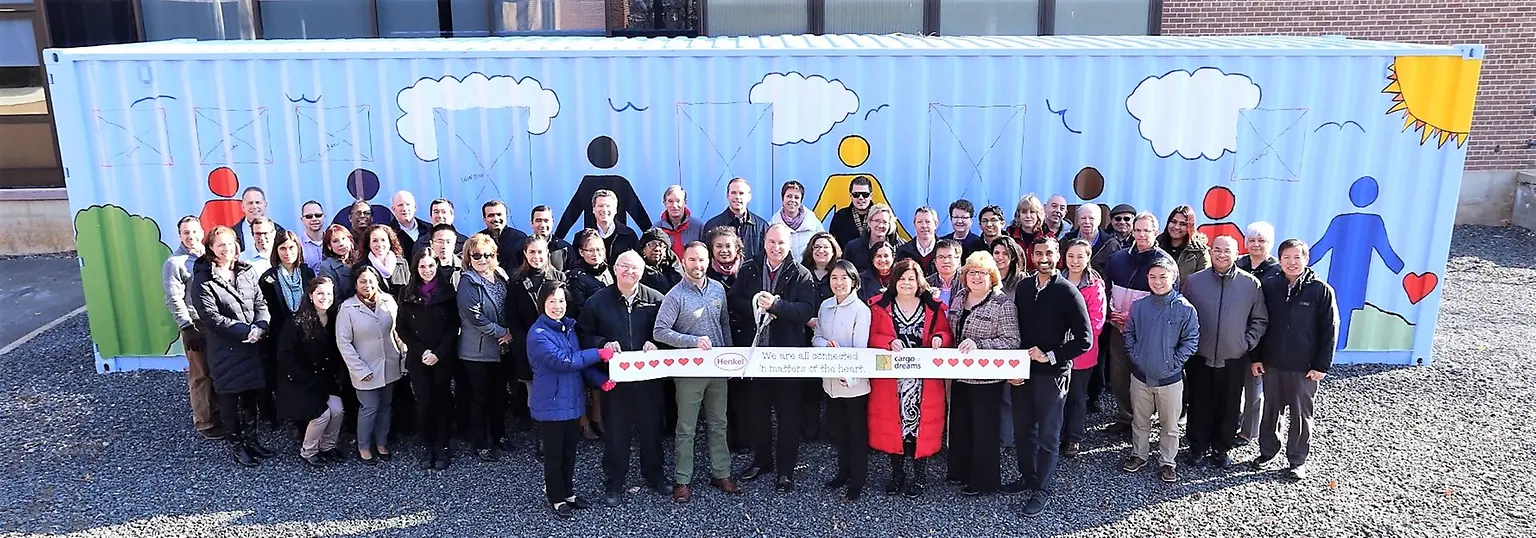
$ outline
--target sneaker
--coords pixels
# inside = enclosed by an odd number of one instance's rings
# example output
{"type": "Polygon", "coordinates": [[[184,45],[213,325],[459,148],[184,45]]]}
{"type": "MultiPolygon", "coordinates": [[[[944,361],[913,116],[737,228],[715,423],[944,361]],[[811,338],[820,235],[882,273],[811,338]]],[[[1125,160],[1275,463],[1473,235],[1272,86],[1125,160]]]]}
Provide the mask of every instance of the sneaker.
{"type": "Polygon", "coordinates": [[[1147,465],[1147,460],[1136,456],[1127,456],[1123,462],[1121,467],[1124,472],[1131,473],[1136,473],[1147,465]]]}
{"type": "Polygon", "coordinates": [[[1262,455],[1262,454],[1249,462],[1248,465],[1253,471],[1262,471],[1265,464],[1272,460],[1275,456],[1271,455],[1262,455]]]}
{"type": "Polygon", "coordinates": [[[568,520],[574,515],[574,507],[568,502],[554,503],[552,507],[556,516],[563,520],[568,520]]]}
{"type": "Polygon", "coordinates": [[[1025,503],[1022,510],[1022,514],[1027,517],[1035,517],[1042,514],[1048,504],[1049,495],[1042,491],[1036,491],[1025,503]]]}
{"type": "Polygon", "coordinates": [[[199,431],[199,433],[204,439],[213,441],[222,440],[227,436],[226,431],[220,426],[215,426],[205,430],[199,431]]]}
{"type": "Polygon", "coordinates": [[[1301,465],[1293,466],[1288,469],[1286,475],[1288,479],[1295,481],[1305,480],[1308,476],[1308,470],[1304,463],[1301,465]]]}
{"type": "Polygon", "coordinates": [[[1173,465],[1162,465],[1159,470],[1159,478],[1166,483],[1172,483],[1177,481],[1177,474],[1173,465]]]}
{"type": "Polygon", "coordinates": [[[1029,490],[1021,480],[1017,480],[1003,485],[998,489],[1002,494],[1013,495],[1027,492],[1029,490]]]}

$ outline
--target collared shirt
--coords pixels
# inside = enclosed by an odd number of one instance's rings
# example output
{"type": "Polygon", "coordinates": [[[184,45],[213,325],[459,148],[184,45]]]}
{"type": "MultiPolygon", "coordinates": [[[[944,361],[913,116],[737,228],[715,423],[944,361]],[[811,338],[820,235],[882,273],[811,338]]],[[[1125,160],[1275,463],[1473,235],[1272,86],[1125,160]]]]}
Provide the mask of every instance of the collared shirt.
{"type": "Polygon", "coordinates": [[[627,309],[632,309],[641,286],[637,283],[633,290],[630,293],[626,294],[621,293],[621,297],[627,309]]]}
{"type": "Polygon", "coordinates": [[[601,238],[606,239],[612,236],[618,229],[617,223],[616,222],[611,226],[605,230],[600,222],[595,224],[595,228],[601,238]]]}
{"type": "Polygon", "coordinates": [[[312,269],[318,270],[319,265],[323,262],[324,256],[324,246],[320,240],[311,240],[306,232],[299,234],[304,259],[307,265],[312,269]]]}
{"type": "Polygon", "coordinates": [[[777,274],[783,267],[785,259],[781,261],[778,266],[770,266],[765,259],[764,267],[765,269],[764,276],[763,289],[772,293],[777,274]]]}
{"type": "Polygon", "coordinates": [[[931,242],[925,247],[920,238],[914,237],[913,242],[918,252],[921,256],[926,257],[931,253],[932,253],[937,243],[937,239],[931,242]]]}
{"type": "Polygon", "coordinates": [[[412,242],[416,241],[420,235],[421,229],[418,225],[416,220],[414,217],[406,221],[397,221],[397,227],[403,232],[410,237],[412,242]]]}
{"type": "Polygon", "coordinates": [[[263,274],[272,267],[272,257],[260,253],[253,248],[242,252],[240,259],[250,264],[257,275],[263,274]]]}

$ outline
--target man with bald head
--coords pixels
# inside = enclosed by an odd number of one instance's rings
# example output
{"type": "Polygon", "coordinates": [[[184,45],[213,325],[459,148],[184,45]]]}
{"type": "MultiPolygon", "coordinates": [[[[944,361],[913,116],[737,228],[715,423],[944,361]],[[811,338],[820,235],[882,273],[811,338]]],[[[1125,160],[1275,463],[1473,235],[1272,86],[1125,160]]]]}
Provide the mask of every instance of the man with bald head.
{"type": "Polygon", "coordinates": [[[1249,352],[1256,348],[1268,325],[1268,315],[1259,279],[1237,268],[1238,246],[1231,237],[1217,236],[1210,248],[1212,266],[1192,274],[1185,282],[1183,294],[1196,307],[1199,330],[1198,349],[1185,368],[1189,450],[1184,463],[1194,466],[1207,464],[1224,469],[1231,466],[1230,452],[1239,426],[1243,388],[1250,369],[1249,352]]]}
{"type": "MultiPolygon", "coordinates": [[[[726,293],[733,322],[747,325],[736,329],[735,333],[748,335],[749,340],[736,342],[737,346],[788,347],[810,347],[806,323],[817,314],[818,306],[813,278],[808,269],[793,260],[791,254],[791,229],[783,223],[775,223],[763,234],[762,257],[748,262],[740,269],[735,285],[726,293]]],[[[794,489],[793,472],[797,464],[803,403],[800,394],[802,383],[794,378],[753,379],[747,383],[747,419],[755,461],[739,476],[748,481],[774,472],[778,473],[775,486],[779,492],[788,492],[794,489]],[[777,410],[777,444],[773,438],[773,423],[770,419],[771,409],[777,410]]]]}
{"type": "Polygon", "coordinates": [[[1059,194],[1054,194],[1048,198],[1044,207],[1045,212],[1042,227],[1042,232],[1059,241],[1064,241],[1071,231],[1070,225],[1067,221],[1068,202],[1064,196],[1059,194]]]}
{"type": "Polygon", "coordinates": [[[390,225],[396,235],[401,246],[401,251],[408,256],[414,253],[418,245],[430,242],[432,224],[416,216],[417,208],[414,195],[408,191],[402,190],[395,193],[392,198],[391,209],[394,220],[390,225]]]}

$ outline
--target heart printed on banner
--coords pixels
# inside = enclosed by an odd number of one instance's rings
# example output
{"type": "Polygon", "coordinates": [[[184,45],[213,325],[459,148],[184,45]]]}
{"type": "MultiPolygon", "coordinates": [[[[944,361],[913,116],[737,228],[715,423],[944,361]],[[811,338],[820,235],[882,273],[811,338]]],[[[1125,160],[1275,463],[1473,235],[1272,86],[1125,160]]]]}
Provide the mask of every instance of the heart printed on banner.
{"type": "Polygon", "coordinates": [[[942,358],[936,358],[932,359],[933,364],[937,367],[942,366],[943,361],[944,362],[942,358]]]}
{"type": "Polygon", "coordinates": [[[637,370],[642,369],[646,366],[644,361],[638,361],[632,364],[634,365],[634,366],[637,370]]]}
{"type": "Polygon", "coordinates": [[[955,366],[959,363],[959,359],[954,358],[948,359],[949,366],[955,366]]]}
{"type": "Polygon", "coordinates": [[[621,370],[628,370],[630,363],[626,362],[617,363],[621,370]]]}
{"type": "Polygon", "coordinates": [[[670,358],[668,358],[663,360],[664,364],[669,367],[673,366],[674,363],[674,359],[670,358]]]}
{"type": "Polygon", "coordinates": [[[970,367],[974,364],[975,360],[968,358],[967,358],[962,361],[963,363],[966,367],[970,367]]]}
{"type": "Polygon", "coordinates": [[[1000,359],[994,359],[991,361],[994,367],[1000,367],[1004,364],[1004,360],[1000,359]]]}
{"type": "Polygon", "coordinates": [[[705,359],[701,357],[696,357],[692,359],[694,364],[697,366],[697,365],[701,365],[704,363],[705,359]]]}
{"type": "Polygon", "coordinates": [[[1015,367],[1015,368],[1019,366],[1020,362],[1018,359],[1012,359],[1007,361],[1008,365],[1011,367],[1015,367]]]}
{"type": "Polygon", "coordinates": [[[660,363],[660,360],[654,359],[653,359],[649,361],[649,365],[653,368],[657,367],[660,363]]]}

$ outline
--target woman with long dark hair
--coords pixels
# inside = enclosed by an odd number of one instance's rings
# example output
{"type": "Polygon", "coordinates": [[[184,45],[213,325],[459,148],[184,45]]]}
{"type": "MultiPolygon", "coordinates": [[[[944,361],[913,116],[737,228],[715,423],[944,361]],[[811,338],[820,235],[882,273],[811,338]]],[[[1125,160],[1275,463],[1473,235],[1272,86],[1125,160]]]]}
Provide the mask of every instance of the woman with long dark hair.
{"type": "Polygon", "coordinates": [[[1064,415],[1060,455],[1071,458],[1080,454],[1088,408],[1088,387],[1091,373],[1098,363],[1099,339],[1104,327],[1107,312],[1106,285],[1101,276],[1090,265],[1093,254],[1092,245],[1081,239],[1071,239],[1065,243],[1066,269],[1063,273],[1067,280],[1077,287],[1084,299],[1088,314],[1091,335],[1088,351],[1072,359],[1069,389],[1064,415]]]}
{"type": "Polygon", "coordinates": [[[1017,285],[1023,278],[1028,262],[1019,243],[1010,237],[1004,236],[994,240],[988,247],[1001,276],[1001,290],[1011,297],[1017,285]]]}
{"type": "MultiPolygon", "coordinates": [[[[306,296],[306,284],[315,278],[315,272],[304,262],[302,245],[294,231],[284,230],[277,234],[272,250],[276,263],[262,275],[258,283],[268,307],[274,332],[282,332],[306,296]]],[[[276,382],[279,378],[277,350],[279,333],[262,340],[263,357],[268,379],[272,380],[260,403],[265,412],[274,410],[276,382]]],[[[267,413],[272,427],[277,430],[281,413],[267,413]]]]}
{"type": "Polygon", "coordinates": [[[398,304],[382,287],[383,278],[372,265],[359,265],[354,275],[355,295],[343,303],[337,316],[336,339],[356,392],[360,407],[357,418],[357,443],[359,459],[371,466],[379,460],[389,461],[393,454],[388,445],[394,384],[402,376],[402,354],[408,350],[396,331],[398,304]]]}
{"type": "MultiPolygon", "coordinates": [[[[909,497],[918,497],[926,487],[926,459],[937,453],[942,445],[946,408],[944,380],[936,379],[902,379],[871,379],[869,426],[871,447],[889,454],[893,475],[885,490],[887,495],[902,493],[909,497]],[[907,460],[911,462],[912,472],[909,476],[905,469],[907,460]]],[[[872,304],[869,347],[900,352],[909,347],[945,348],[951,345],[953,338],[946,312],[947,308],[935,300],[920,267],[915,261],[908,259],[896,262],[891,273],[891,286],[872,304]]]]}
{"type": "MultiPolygon", "coordinates": [[[[509,350],[511,361],[502,365],[510,367],[510,379],[520,382],[525,396],[531,397],[529,393],[532,377],[532,372],[527,353],[526,334],[543,313],[537,297],[538,292],[545,282],[559,282],[564,284],[565,275],[553,268],[549,262],[548,242],[543,236],[528,237],[523,246],[523,264],[511,277],[508,285],[506,304],[508,327],[513,337],[509,350]]],[[[522,401],[523,410],[529,405],[526,397],[522,401]]]]}
{"type": "Polygon", "coordinates": [[[360,256],[360,251],[355,247],[353,233],[347,227],[337,224],[333,224],[324,231],[323,240],[324,258],[316,270],[317,276],[326,276],[334,283],[336,302],[344,301],[353,295],[352,269],[360,256]]]}
{"type": "Polygon", "coordinates": [[[333,321],[337,310],[334,294],[334,284],[328,277],[320,276],[307,281],[303,301],[292,316],[280,329],[277,355],[279,374],[277,381],[278,410],[281,417],[306,423],[299,454],[304,462],[314,469],[345,461],[345,457],[336,446],[344,418],[341,389],[336,377],[342,368],[342,359],[336,341],[333,321]]]}
{"type": "Polygon", "coordinates": [[[258,285],[259,276],[251,265],[238,259],[240,249],[234,230],[218,225],[205,236],[205,253],[193,264],[194,307],[206,330],[207,360],[215,392],[219,399],[221,420],[231,443],[235,460],[242,465],[252,467],[259,465],[261,459],[273,457],[274,453],[260,444],[255,429],[244,426],[241,415],[255,416],[258,397],[268,382],[258,343],[269,330],[270,313],[258,285]]]}
{"type": "Polygon", "coordinates": [[[888,290],[894,276],[895,252],[895,244],[884,241],[877,241],[869,246],[868,252],[870,253],[872,269],[861,272],[860,299],[870,301],[883,294],[888,290]]]}
{"type": "Polygon", "coordinates": [[[531,417],[538,422],[544,450],[544,488],[547,499],[558,518],[569,519],[575,509],[585,509],[591,505],[575,493],[573,487],[574,462],[580,433],[579,419],[586,410],[584,379],[593,386],[610,391],[615,384],[593,366],[612,357],[613,351],[606,348],[581,349],[575,329],[576,321],[567,316],[566,285],[562,282],[547,279],[541,284],[536,296],[541,313],[528,334],[526,351],[533,372],[529,402],[531,417]]]}
{"type": "Polygon", "coordinates": [[[380,286],[382,291],[398,301],[401,291],[405,288],[410,276],[409,261],[403,253],[401,245],[396,234],[389,226],[376,224],[369,227],[364,237],[366,253],[359,258],[352,269],[355,274],[364,266],[369,266],[376,270],[381,278],[380,286]]]}
{"type": "MultiPolygon", "coordinates": [[[[828,399],[828,431],[837,450],[837,474],[824,486],[830,490],[846,486],[845,498],[853,502],[860,498],[867,479],[867,465],[870,445],[868,428],[870,383],[868,379],[850,378],[825,378],[819,381],[828,399]]],[[[869,306],[858,298],[858,270],[846,259],[833,262],[827,276],[833,295],[820,304],[813,343],[817,347],[865,347],[869,341],[871,317],[869,306]]],[[[807,247],[814,248],[821,234],[807,247]]]]}
{"type": "Polygon", "coordinates": [[[425,449],[418,465],[420,469],[446,469],[451,461],[449,430],[453,401],[450,388],[457,364],[457,351],[460,323],[456,292],[452,283],[452,272],[440,270],[437,261],[426,248],[416,254],[410,266],[410,281],[400,293],[398,333],[406,346],[405,364],[415,401],[416,420],[415,425],[425,449]]]}

